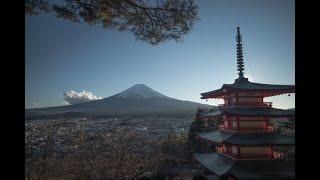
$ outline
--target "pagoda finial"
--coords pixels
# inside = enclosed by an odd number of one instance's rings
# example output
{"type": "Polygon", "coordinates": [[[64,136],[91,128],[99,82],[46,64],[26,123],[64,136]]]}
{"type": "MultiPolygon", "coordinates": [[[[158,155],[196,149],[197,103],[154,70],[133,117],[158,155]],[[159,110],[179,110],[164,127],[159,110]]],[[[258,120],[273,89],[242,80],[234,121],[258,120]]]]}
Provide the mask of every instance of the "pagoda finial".
{"type": "Polygon", "coordinates": [[[242,78],[244,74],[243,72],[244,70],[243,53],[242,46],[242,38],[240,33],[240,29],[241,28],[237,27],[237,34],[236,38],[237,44],[237,65],[239,73],[238,73],[240,78],[242,78]]]}
{"type": "Polygon", "coordinates": [[[237,42],[237,66],[238,74],[239,76],[238,81],[246,80],[247,82],[247,78],[244,78],[244,62],[243,57],[242,42],[242,38],[240,32],[240,28],[238,25],[237,30],[236,40],[237,42]]]}

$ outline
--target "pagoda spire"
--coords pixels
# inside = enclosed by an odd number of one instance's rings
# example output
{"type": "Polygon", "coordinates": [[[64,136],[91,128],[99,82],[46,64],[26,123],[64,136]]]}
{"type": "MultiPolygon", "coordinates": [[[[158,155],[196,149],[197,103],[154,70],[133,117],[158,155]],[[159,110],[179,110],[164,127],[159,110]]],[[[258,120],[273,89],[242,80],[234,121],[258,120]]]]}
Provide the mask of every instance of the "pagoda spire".
{"type": "Polygon", "coordinates": [[[248,81],[248,79],[244,77],[244,64],[243,55],[242,42],[242,38],[240,32],[240,27],[237,27],[237,33],[236,37],[237,45],[237,68],[239,77],[238,78],[236,81],[236,82],[241,81],[248,81]]]}

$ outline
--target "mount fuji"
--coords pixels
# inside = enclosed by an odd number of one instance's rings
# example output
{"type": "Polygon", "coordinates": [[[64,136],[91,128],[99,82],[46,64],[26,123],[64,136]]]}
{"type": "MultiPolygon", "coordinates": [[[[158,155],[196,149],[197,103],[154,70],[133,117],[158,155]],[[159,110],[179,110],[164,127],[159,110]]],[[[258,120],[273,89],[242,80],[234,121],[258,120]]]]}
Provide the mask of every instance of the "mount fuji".
{"type": "Polygon", "coordinates": [[[210,108],[215,107],[209,105],[188,101],[184,101],[172,98],[164,95],[150,88],[143,84],[137,84],[119,93],[112,96],[106,98],[82,103],[71,105],[52,107],[44,108],[26,109],[27,116],[36,115],[61,114],[70,113],[86,113],[93,114],[100,113],[110,115],[132,115],[151,114],[149,115],[168,114],[195,113],[197,108],[210,108]]]}

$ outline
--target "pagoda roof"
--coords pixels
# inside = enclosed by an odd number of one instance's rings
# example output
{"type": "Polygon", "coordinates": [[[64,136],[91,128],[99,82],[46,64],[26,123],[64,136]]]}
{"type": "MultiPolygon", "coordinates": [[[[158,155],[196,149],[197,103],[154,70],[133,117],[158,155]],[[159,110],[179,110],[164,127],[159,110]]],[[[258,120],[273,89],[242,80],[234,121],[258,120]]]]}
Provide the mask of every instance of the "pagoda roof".
{"type": "Polygon", "coordinates": [[[277,117],[281,117],[294,116],[295,114],[295,112],[290,110],[284,110],[275,108],[265,107],[258,107],[240,106],[235,106],[231,107],[227,107],[215,109],[211,111],[207,112],[204,112],[200,113],[200,116],[206,117],[210,117],[227,114],[229,115],[233,115],[252,116],[262,116],[277,117]]]}
{"type": "Polygon", "coordinates": [[[195,157],[201,164],[214,173],[220,176],[227,175],[233,175],[237,177],[237,179],[256,179],[281,177],[285,177],[289,178],[295,177],[295,168],[294,163],[289,161],[283,160],[234,160],[218,153],[202,153],[200,154],[195,154],[195,157]]]}
{"type": "Polygon", "coordinates": [[[240,81],[232,84],[223,84],[223,86],[219,89],[212,91],[204,93],[201,93],[201,99],[216,98],[223,98],[224,94],[228,94],[231,92],[249,92],[247,91],[254,92],[261,92],[263,97],[266,97],[278,95],[286,93],[294,93],[295,91],[295,86],[293,85],[281,85],[269,84],[255,83],[248,81],[240,81]]]}
{"type": "Polygon", "coordinates": [[[256,133],[250,132],[252,133],[242,132],[237,132],[215,131],[210,131],[212,132],[208,132],[198,133],[197,135],[202,138],[213,142],[218,143],[224,142],[232,144],[241,145],[251,146],[258,145],[293,145],[295,144],[295,140],[294,136],[285,135],[274,133],[254,132],[256,133]]]}

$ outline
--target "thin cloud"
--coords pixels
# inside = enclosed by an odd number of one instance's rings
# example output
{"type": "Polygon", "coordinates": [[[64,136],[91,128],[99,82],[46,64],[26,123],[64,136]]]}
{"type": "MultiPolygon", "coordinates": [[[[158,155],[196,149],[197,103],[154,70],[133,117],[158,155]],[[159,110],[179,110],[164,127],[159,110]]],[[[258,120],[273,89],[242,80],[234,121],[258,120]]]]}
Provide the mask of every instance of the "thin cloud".
{"type": "Polygon", "coordinates": [[[71,90],[68,92],[63,93],[65,102],[68,104],[77,104],[86,102],[95,100],[102,99],[102,97],[101,96],[97,96],[92,93],[92,92],[84,90],[85,91],[79,92],[79,93],[72,90],[71,90]]]}

